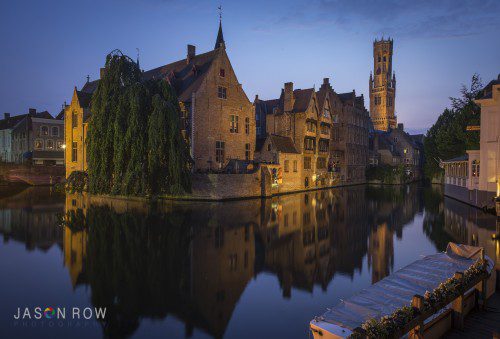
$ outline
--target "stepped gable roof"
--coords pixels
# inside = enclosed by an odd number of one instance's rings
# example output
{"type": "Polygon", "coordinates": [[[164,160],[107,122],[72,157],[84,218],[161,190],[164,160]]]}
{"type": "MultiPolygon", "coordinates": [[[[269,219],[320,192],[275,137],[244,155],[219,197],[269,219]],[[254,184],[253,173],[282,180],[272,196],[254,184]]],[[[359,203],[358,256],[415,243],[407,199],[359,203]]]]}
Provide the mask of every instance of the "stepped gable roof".
{"type": "Polygon", "coordinates": [[[22,115],[11,116],[7,119],[4,119],[0,120],[0,130],[13,128],[13,127],[27,116],[27,114],[20,114],[22,115]]]}
{"type": "Polygon", "coordinates": [[[348,92],[346,93],[339,93],[338,95],[341,101],[345,103],[346,102],[354,99],[355,97],[353,92],[348,92]]]}
{"type": "Polygon", "coordinates": [[[493,86],[496,85],[500,85],[500,74],[499,74],[497,79],[489,82],[478,95],[478,99],[490,99],[492,98],[492,94],[493,86]]]}
{"type": "Polygon", "coordinates": [[[271,142],[276,149],[278,151],[284,153],[294,153],[298,154],[299,153],[296,148],[292,139],[289,137],[272,134],[270,136],[271,142]]]}
{"type": "MultiPolygon", "coordinates": [[[[202,54],[196,55],[188,63],[186,58],[146,71],[142,72],[143,81],[154,80],[167,79],[176,91],[179,101],[190,101],[192,93],[198,90],[211,64],[218,54],[220,49],[216,49],[202,54]]],[[[80,92],[91,94],[96,90],[99,80],[96,80],[91,82],[87,82],[83,87],[80,92]]]]}

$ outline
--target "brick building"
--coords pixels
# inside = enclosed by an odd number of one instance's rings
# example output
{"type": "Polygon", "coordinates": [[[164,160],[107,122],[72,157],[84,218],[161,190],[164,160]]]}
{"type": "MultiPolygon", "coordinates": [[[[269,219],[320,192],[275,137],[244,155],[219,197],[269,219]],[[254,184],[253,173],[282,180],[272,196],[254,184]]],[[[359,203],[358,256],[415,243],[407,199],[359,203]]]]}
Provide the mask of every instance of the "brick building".
{"type": "Polygon", "coordinates": [[[12,132],[14,128],[19,122],[25,118],[27,114],[13,116],[9,113],[4,113],[4,119],[0,119],[0,162],[5,162],[9,163],[14,161],[12,154],[12,132]]]}
{"type": "MultiPolygon", "coordinates": [[[[237,78],[226,51],[221,24],[220,22],[217,39],[213,50],[202,54],[196,54],[196,48],[192,45],[187,45],[187,54],[185,58],[163,66],[143,72],[143,80],[162,79],[169,82],[175,90],[182,110],[181,122],[182,132],[188,142],[196,171],[218,170],[223,169],[230,159],[253,160],[255,147],[255,117],[253,107],[237,78]]],[[[67,156],[67,176],[74,170],[85,170],[85,124],[91,115],[89,96],[97,89],[98,81],[87,82],[79,92],[75,89],[71,104],[66,109],[65,113],[67,120],[66,126],[67,134],[66,145],[68,145],[67,156]],[[73,152],[81,156],[73,157],[73,152]]]]}

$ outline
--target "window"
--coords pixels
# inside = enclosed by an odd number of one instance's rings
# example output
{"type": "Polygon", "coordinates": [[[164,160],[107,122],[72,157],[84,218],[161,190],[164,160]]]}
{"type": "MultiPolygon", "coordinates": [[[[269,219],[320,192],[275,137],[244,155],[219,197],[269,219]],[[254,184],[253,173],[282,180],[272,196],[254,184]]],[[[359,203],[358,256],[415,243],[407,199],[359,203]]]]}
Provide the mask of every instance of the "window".
{"type": "Polygon", "coordinates": [[[56,142],[56,148],[58,149],[62,149],[63,142],[59,140],[59,141],[56,142]]]}
{"type": "Polygon", "coordinates": [[[53,140],[49,139],[48,139],[45,141],[46,149],[52,149],[54,148],[54,144],[53,140]]]}
{"type": "Polygon", "coordinates": [[[388,97],[387,100],[387,106],[391,107],[393,104],[393,99],[392,97],[388,97]]]}
{"type": "Polygon", "coordinates": [[[316,123],[312,121],[307,121],[306,126],[307,124],[307,131],[310,132],[316,132],[316,123]]]}
{"type": "Polygon", "coordinates": [[[36,139],[35,142],[34,147],[36,150],[40,150],[43,149],[43,140],[41,139],[36,139]]]}
{"type": "Polygon", "coordinates": [[[262,127],[258,126],[256,128],[256,134],[259,135],[261,134],[261,128],[262,127]]]}
{"type": "Polygon", "coordinates": [[[297,172],[298,170],[298,164],[297,160],[294,160],[293,163],[293,172],[297,172]]]}
{"type": "Polygon", "coordinates": [[[381,56],[379,54],[378,56],[378,62],[382,61],[381,60],[381,56]]]}
{"type": "Polygon", "coordinates": [[[219,76],[221,77],[225,77],[225,70],[224,68],[220,68],[219,72],[219,76]]]}
{"type": "Polygon", "coordinates": [[[383,59],[384,62],[386,62],[386,56],[384,56],[383,59]]]}
{"type": "Polygon", "coordinates": [[[247,116],[247,118],[245,118],[245,133],[248,135],[250,132],[250,120],[247,116]]]}
{"type": "Polygon", "coordinates": [[[226,88],[222,86],[218,86],[218,98],[225,99],[227,99],[227,90],[226,88]]]}
{"type": "Polygon", "coordinates": [[[271,143],[269,142],[267,146],[267,150],[270,151],[271,151],[271,143]]]}
{"type": "Polygon", "coordinates": [[[230,132],[233,133],[238,133],[239,131],[239,117],[236,115],[230,115],[230,132]]]}
{"type": "Polygon", "coordinates": [[[330,129],[328,125],[326,125],[322,124],[321,127],[321,134],[329,135],[330,131],[330,129]]]}
{"type": "Polygon", "coordinates": [[[312,138],[305,138],[304,141],[304,146],[305,150],[309,150],[314,151],[315,149],[315,142],[316,140],[312,138]]]}
{"type": "Polygon", "coordinates": [[[75,128],[78,126],[78,115],[76,111],[73,111],[72,114],[72,127],[75,128]]]}
{"type": "Polygon", "coordinates": [[[216,162],[218,163],[222,163],[224,162],[225,152],[225,142],[220,141],[216,141],[216,162]]]}
{"type": "Polygon", "coordinates": [[[474,160],[473,162],[472,160],[472,176],[475,177],[479,177],[480,173],[480,162],[478,160],[474,160]]]}
{"type": "Polygon", "coordinates": [[[330,107],[328,101],[325,107],[323,112],[323,116],[326,118],[330,118],[330,107]]]}
{"type": "Polygon", "coordinates": [[[48,136],[48,127],[46,126],[41,126],[40,132],[42,136],[48,136]]]}
{"type": "Polygon", "coordinates": [[[72,162],[77,162],[77,142],[72,142],[72,162]]]}
{"type": "Polygon", "coordinates": [[[54,136],[59,136],[59,127],[57,126],[52,126],[51,131],[51,135],[54,136]]]}
{"type": "Polygon", "coordinates": [[[317,169],[322,169],[326,168],[326,159],[324,158],[318,158],[317,161],[317,169]]]}
{"type": "Polygon", "coordinates": [[[251,144],[247,143],[245,145],[245,158],[246,160],[250,160],[250,145],[251,144]]]}
{"type": "Polygon", "coordinates": [[[311,158],[309,157],[304,157],[304,169],[307,170],[311,169],[311,158]]]}
{"type": "Polygon", "coordinates": [[[329,140],[324,139],[320,139],[319,142],[319,151],[324,152],[330,151],[329,150],[329,140]]]}
{"type": "Polygon", "coordinates": [[[285,160],[284,163],[284,172],[289,172],[289,160],[285,160]]]}

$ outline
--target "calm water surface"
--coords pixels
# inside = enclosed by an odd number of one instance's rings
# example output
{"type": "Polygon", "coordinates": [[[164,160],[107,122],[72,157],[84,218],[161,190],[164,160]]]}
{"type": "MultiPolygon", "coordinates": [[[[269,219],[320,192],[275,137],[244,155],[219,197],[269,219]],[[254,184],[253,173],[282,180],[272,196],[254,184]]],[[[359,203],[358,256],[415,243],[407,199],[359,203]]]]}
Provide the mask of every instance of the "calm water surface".
{"type": "Polygon", "coordinates": [[[495,260],[500,256],[497,244],[490,238],[496,227],[494,217],[443,196],[440,187],[422,188],[416,185],[400,187],[378,187],[358,186],[289,195],[271,199],[216,203],[166,203],[153,206],[131,201],[103,201],[85,196],[56,194],[50,188],[0,189],[0,338],[110,337],[233,338],[308,338],[308,321],[339,301],[425,255],[444,250],[449,241],[485,246],[487,254],[495,260]],[[66,308],[107,307],[106,320],[14,320],[18,307],[38,307],[66,308]]]}

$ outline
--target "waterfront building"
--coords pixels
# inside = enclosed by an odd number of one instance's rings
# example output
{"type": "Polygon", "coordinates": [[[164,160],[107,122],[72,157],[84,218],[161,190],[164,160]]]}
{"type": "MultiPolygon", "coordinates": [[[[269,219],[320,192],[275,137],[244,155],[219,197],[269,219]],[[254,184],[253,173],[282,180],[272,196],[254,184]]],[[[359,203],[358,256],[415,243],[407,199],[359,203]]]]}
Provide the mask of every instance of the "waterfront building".
{"type": "Polygon", "coordinates": [[[26,117],[26,114],[19,115],[13,116],[9,113],[4,113],[4,119],[0,120],[0,162],[5,162],[9,163],[14,161],[12,154],[12,130],[20,121],[26,117]]]}
{"type": "Polygon", "coordinates": [[[419,179],[422,177],[423,159],[423,135],[411,135],[404,131],[404,125],[400,122],[397,127],[397,128],[386,131],[374,131],[372,137],[373,141],[372,143],[373,151],[378,154],[378,164],[396,166],[403,164],[407,175],[409,175],[411,179],[419,179]]]}
{"type": "MultiPolygon", "coordinates": [[[[227,53],[221,24],[220,22],[217,39],[213,50],[197,55],[195,46],[187,44],[187,55],[183,59],[143,72],[143,80],[162,79],[169,82],[176,92],[182,112],[181,118],[181,129],[190,149],[195,171],[213,171],[222,170],[231,159],[253,160],[255,147],[255,120],[254,109],[237,78],[227,53]]],[[[81,155],[80,158],[67,157],[67,176],[74,170],[85,169],[85,140],[86,127],[82,125],[86,123],[85,115],[91,116],[91,108],[81,106],[80,100],[74,97],[83,93],[90,96],[96,90],[99,80],[85,83],[80,91],[74,90],[72,102],[65,111],[66,118],[75,115],[76,125],[72,120],[67,123],[66,130],[78,129],[73,133],[67,133],[66,143],[69,149],[67,155],[73,152],[73,143],[76,143],[76,153],[81,155]]]]}
{"type": "Polygon", "coordinates": [[[370,114],[375,130],[385,131],[396,128],[397,124],[397,120],[395,112],[396,79],[395,74],[392,70],[393,43],[392,39],[378,41],[375,39],[373,45],[374,75],[370,74],[369,84],[370,106],[370,114]]]}
{"type": "Polygon", "coordinates": [[[334,125],[334,131],[332,147],[332,155],[335,166],[341,176],[341,181],[348,184],[363,183],[366,181],[365,174],[368,162],[369,140],[369,133],[371,123],[369,114],[364,105],[364,99],[363,95],[357,97],[354,89],[352,92],[342,93],[338,95],[342,103],[338,116],[334,125]]]}
{"type": "Polygon", "coordinates": [[[29,113],[22,118],[13,128],[11,133],[12,137],[12,161],[19,164],[29,162],[36,165],[64,165],[64,154],[63,150],[64,138],[64,128],[63,130],[64,121],[54,118],[48,111],[37,112],[36,109],[30,108],[29,113]]]}
{"type": "MultiPolygon", "coordinates": [[[[285,83],[280,98],[269,100],[260,100],[257,95],[254,102],[257,131],[257,150],[260,155],[271,151],[262,146],[270,144],[270,136],[280,136],[288,138],[292,141],[295,148],[302,156],[299,166],[303,172],[301,176],[302,184],[293,183],[284,183],[291,186],[300,187],[304,189],[342,183],[360,183],[365,182],[365,173],[368,157],[368,140],[370,121],[369,114],[364,105],[363,95],[357,97],[355,91],[338,95],[333,89],[328,78],[324,78],[321,87],[317,92],[314,88],[304,89],[293,89],[293,82],[285,83]]],[[[259,156],[258,159],[269,161],[266,157],[259,156]]],[[[275,158],[275,163],[285,166],[280,162],[275,158]]]]}
{"type": "Polygon", "coordinates": [[[467,150],[465,155],[442,161],[441,165],[444,168],[445,174],[444,182],[445,186],[445,194],[457,199],[479,207],[490,206],[494,206],[493,198],[500,195],[500,116],[500,74],[497,79],[492,81],[480,92],[478,98],[474,101],[481,107],[480,134],[480,150],[467,150]]]}

